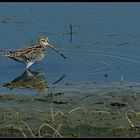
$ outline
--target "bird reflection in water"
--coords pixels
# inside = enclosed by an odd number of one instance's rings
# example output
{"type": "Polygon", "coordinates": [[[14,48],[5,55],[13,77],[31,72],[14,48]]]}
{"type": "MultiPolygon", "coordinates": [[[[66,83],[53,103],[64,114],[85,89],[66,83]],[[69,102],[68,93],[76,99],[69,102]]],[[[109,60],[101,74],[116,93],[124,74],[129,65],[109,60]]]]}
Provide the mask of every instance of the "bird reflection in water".
{"type": "MultiPolygon", "coordinates": [[[[49,87],[47,81],[45,80],[45,76],[41,73],[29,70],[26,70],[24,73],[13,80],[12,81],[5,84],[3,86],[8,88],[9,89],[24,89],[35,90],[41,94],[45,95],[47,92],[47,94],[51,92],[49,92],[49,87]]],[[[55,82],[56,83],[64,78],[64,75],[62,79],[62,77],[55,82]]]]}

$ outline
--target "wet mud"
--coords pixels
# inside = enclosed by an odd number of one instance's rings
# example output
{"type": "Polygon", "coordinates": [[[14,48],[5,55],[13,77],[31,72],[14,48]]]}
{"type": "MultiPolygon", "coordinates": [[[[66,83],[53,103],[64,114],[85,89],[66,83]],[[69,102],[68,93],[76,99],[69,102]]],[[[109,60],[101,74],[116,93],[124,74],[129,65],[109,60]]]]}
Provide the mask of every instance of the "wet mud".
{"type": "Polygon", "coordinates": [[[139,137],[140,135],[139,131],[140,127],[140,104],[139,83],[126,83],[122,84],[118,83],[115,83],[111,85],[107,85],[92,83],[87,83],[85,84],[79,84],[75,85],[69,84],[65,84],[64,87],[70,86],[71,88],[75,86],[80,89],[81,89],[81,93],[73,92],[64,92],[50,93],[46,95],[38,96],[32,96],[21,94],[6,94],[0,95],[0,137],[139,137]],[[93,88],[94,86],[94,91],[86,92],[86,88],[93,88]]]}

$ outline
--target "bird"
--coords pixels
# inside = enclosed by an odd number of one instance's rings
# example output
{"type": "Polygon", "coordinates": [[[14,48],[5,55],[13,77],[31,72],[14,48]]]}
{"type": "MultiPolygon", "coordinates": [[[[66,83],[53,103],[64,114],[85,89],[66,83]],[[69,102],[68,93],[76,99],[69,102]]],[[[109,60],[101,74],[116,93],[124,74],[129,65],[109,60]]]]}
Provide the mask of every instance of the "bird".
{"type": "Polygon", "coordinates": [[[29,47],[22,48],[14,51],[0,51],[3,52],[2,55],[3,56],[5,56],[12,59],[25,65],[25,68],[26,70],[30,68],[30,66],[42,60],[44,57],[46,53],[47,47],[52,49],[60,55],[65,59],[67,59],[64,55],[53,46],[52,45],[49,41],[48,37],[46,36],[41,36],[38,40],[38,42],[34,45],[32,45],[29,47]]]}

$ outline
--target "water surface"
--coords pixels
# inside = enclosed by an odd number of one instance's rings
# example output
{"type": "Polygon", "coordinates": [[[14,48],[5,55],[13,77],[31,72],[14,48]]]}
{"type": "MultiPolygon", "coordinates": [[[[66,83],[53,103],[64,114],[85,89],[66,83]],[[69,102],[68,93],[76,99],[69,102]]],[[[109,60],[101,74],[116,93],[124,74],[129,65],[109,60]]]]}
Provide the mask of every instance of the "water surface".
{"type": "Polygon", "coordinates": [[[33,77],[28,78],[28,76],[24,72],[24,65],[18,63],[4,57],[0,57],[0,93],[20,93],[32,95],[38,95],[41,85],[42,92],[53,91],[57,92],[70,89],[65,86],[65,90],[63,85],[85,83],[105,83],[110,84],[113,82],[118,82],[122,81],[127,82],[140,82],[140,58],[139,54],[140,50],[140,30],[139,26],[140,14],[140,3],[60,3],[18,3],[0,3],[0,40],[1,44],[0,49],[5,50],[15,50],[19,48],[26,47],[32,44],[36,43],[41,34],[45,34],[53,45],[61,51],[67,58],[67,61],[60,56],[50,49],[49,48],[47,54],[44,59],[44,60],[32,66],[31,69],[33,72],[33,77]],[[6,86],[6,84],[10,84],[13,87],[6,86]],[[33,80],[39,81],[39,84],[35,82],[33,80]]]}

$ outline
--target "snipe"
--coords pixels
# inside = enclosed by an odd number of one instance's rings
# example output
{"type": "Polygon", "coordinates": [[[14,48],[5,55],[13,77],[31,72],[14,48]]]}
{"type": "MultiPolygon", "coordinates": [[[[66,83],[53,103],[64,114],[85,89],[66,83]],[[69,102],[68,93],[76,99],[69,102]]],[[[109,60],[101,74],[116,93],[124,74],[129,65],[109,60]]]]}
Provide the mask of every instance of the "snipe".
{"type": "Polygon", "coordinates": [[[20,62],[24,64],[25,64],[25,68],[27,69],[33,64],[42,60],[44,57],[45,56],[47,47],[51,48],[52,49],[62,56],[62,57],[66,59],[66,57],[54,47],[51,45],[47,37],[45,36],[41,36],[39,39],[37,44],[31,46],[26,48],[22,48],[18,50],[6,52],[2,53],[4,54],[2,55],[10,58],[18,62],[20,62]]]}

